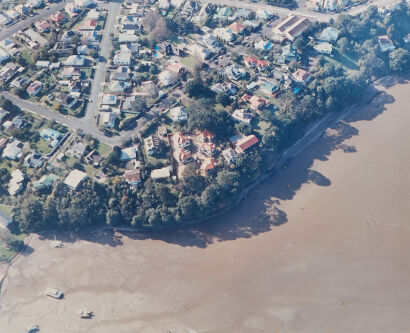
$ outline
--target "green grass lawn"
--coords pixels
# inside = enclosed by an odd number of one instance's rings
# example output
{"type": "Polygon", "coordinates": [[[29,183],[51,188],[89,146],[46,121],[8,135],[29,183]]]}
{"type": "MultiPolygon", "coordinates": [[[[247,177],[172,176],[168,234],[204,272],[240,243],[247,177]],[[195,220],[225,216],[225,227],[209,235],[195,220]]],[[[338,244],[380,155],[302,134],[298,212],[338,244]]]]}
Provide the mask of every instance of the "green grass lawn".
{"type": "Polygon", "coordinates": [[[181,63],[191,71],[194,71],[197,61],[193,56],[189,56],[187,57],[181,58],[181,63]]]}
{"type": "Polygon", "coordinates": [[[21,55],[23,59],[25,59],[27,63],[35,64],[34,63],[34,62],[31,52],[32,51],[28,49],[24,49],[26,50],[23,50],[21,55]]]}
{"type": "Polygon", "coordinates": [[[4,246],[12,241],[17,240],[23,240],[26,238],[27,234],[22,233],[18,235],[13,234],[8,230],[1,228],[0,229],[0,261],[6,261],[8,260],[17,253],[15,250],[5,248],[4,246]]]}
{"type": "Polygon", "coordinates": [[[51,152],[52,148],[49,146],[49,142],[41,138],[39,141],[34,144],[36,150],[41,153],[43,154],[47,154],[51,152]]]}
{"type": "Polygon", "coordinates": [[[85,166],[84,164],[85,171],[89,177],[93,177],[98,171],[100,169],[96,169],[93,165],[87,164],[85,166]]]}
{"type": "Polygon", "coordinates": [[[108,156],[112,149],[111,146],[108,145],[101,142],[98,142],[98,146],[96,150],[101,156],[106,157],[108,156]]]}
{"type": "Polygon", "coordinates": [[[9,205],[0,204],[0,211],[8,215],[11,215],[11,211],[12,207],[8,206],[9,205]]]}

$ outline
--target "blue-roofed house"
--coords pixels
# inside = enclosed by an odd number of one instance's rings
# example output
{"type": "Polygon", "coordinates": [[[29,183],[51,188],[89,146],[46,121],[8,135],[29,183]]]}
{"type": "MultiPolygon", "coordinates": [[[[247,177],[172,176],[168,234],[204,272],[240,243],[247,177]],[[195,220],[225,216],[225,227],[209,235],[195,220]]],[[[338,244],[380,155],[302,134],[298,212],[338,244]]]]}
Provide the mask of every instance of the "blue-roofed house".
{"type": "Polygon", "coordinates": [[[274,46],[272,42],[269,40],[265,40],[261,39],[261,40],[257,42],[254,44],[254,48],[259,50],[268,51],[272,50],[273,46],[274,46]]]}

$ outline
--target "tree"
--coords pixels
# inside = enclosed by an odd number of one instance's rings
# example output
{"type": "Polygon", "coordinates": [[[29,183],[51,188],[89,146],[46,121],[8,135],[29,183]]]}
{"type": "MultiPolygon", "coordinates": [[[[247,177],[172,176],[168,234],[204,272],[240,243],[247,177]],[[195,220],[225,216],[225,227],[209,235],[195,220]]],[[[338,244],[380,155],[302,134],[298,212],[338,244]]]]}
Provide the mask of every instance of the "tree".
{"type": "Polygon", "coordinates": [[[394,72],[405,72],[409,70],[410,68],[410,52],[401,48],[399,48],[389,53],[389,65],[390,69],[394,72]]]}
{"type": "Polygon", "coordinates": [[[118,164],[120,161],[121,155],[121,151],[120,147],[116,146],[115,145],[113,149],[108,156],[108,162],[111,164],[118,165],[118,164]]]}
{"type": "Polygon", "coordinates": [[[147,109],[147,103],[145,99],[141,98],[135,98],[131,105],[131,110],[136,113],[140,114],[145,112],[147,109]]]}

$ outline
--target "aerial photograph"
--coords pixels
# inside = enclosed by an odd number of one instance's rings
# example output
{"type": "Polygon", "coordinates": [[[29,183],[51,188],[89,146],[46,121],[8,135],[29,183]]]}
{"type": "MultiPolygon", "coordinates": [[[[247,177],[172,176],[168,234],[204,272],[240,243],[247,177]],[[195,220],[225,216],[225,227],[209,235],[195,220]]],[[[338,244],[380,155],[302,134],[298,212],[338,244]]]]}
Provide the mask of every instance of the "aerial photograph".
{"type": "Polygon", "coordinates": [[[410,0],[0,0],[0,333],[280,333],[410,332],[410,0]]]}

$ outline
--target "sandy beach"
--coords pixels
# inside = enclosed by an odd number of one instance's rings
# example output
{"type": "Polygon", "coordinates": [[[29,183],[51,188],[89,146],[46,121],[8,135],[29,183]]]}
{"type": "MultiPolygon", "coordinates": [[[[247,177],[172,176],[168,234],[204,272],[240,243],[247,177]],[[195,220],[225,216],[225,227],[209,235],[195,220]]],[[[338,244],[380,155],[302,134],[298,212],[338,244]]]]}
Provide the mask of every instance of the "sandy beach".
{"type": "Polygon", "coordinates": [[[11,266],[3,283],[0,296],[0,333],[21,333],[30,324],[37,323],[43,332],[63,333],[74,332],[100,333],[111,332],[178,333],[199,332],[406,332],[410,331],[410,184],[410,108],[409,103],[410,83],[400,83],[385,89],[370,105],[363,106],[330,128],[315,142],[288,163],[287,167],[256,188],[232,211],[207,223],[177,230],[147,234],[102,233],[90,236],[62,235],[64,248],[51,248],[49,239],[37,236],[32,237],[28,251],[11,266]],[[64,300],[57,300],[44,296],[46,287],[60,288],[65,294],[64,300]],[[82,306],[94,310],[95,318],[87,320],[80,319],[76,313],[82,306]]]}

